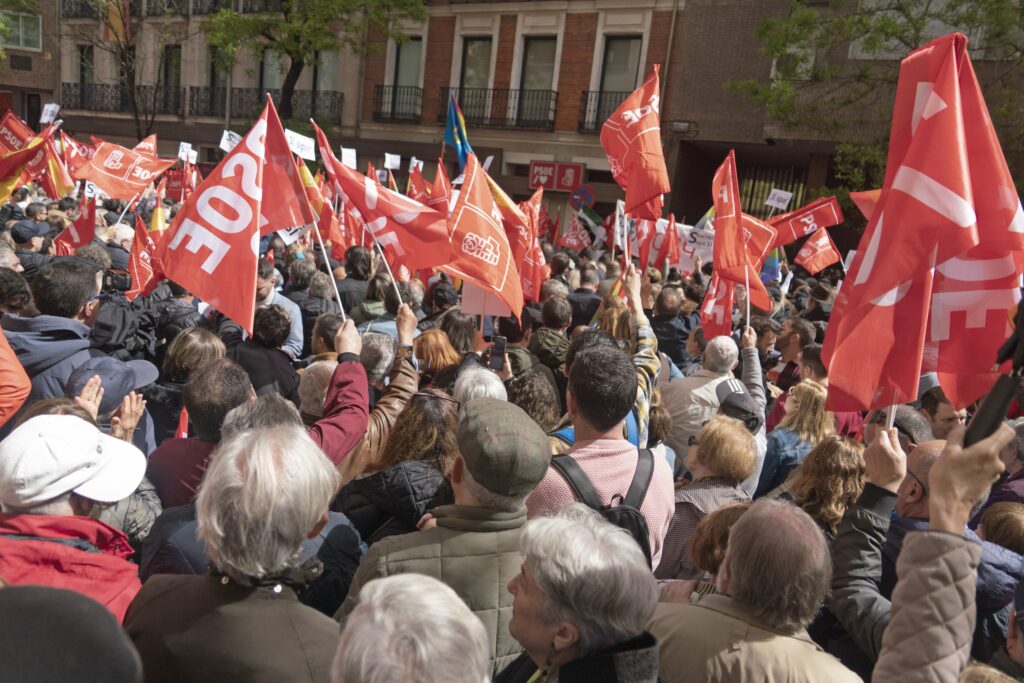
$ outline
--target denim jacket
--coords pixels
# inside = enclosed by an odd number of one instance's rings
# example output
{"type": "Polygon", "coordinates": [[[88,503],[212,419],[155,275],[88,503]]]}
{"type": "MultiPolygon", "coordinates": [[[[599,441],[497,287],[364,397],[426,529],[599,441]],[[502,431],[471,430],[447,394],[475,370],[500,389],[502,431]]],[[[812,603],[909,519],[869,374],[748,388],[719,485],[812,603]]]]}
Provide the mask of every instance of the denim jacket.
{"type": "Polygon", "coordinates": [[[801,440],[797,432],[788,428],[777,428],[767,435],[767,447],[764,463],[754,497],[760,497],[783,483],[789,475],[803,460],[812,448],[812,444],[806,441],[801,440]]]}

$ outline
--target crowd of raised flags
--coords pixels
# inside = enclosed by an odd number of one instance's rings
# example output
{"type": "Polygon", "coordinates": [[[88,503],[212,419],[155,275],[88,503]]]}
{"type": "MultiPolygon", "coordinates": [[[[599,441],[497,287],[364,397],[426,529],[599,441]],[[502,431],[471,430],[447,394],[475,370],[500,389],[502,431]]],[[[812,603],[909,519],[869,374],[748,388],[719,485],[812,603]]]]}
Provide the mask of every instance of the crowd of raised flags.
{"type": "MultiPolygon", "coordinates": [[[[148,293],[163,279],[171,279],[251,331],[259,238],[277,232],[288,241],[313,239],[336,257],[355,244],[379,248],[395,278],[429,277],[435,270],[484,289],[517,316],[526,302],[539,300],[541,283],[549,277],[541,242],[568,249],[603,248],[645,267],[681,266],[688,227],[664,215],[664,197],[671,189],[662,149],[657,67],[604,123],[600,137],[614,178],[626,193],[615,213],[604,219],[584,205],[571,217],[565,230],[544,211],[542,189],[518,204],[502,190],[473,152],[464,119],[453,97],[443,141],[455,150],[461,174],[452,187],[441,158],[432,183],[412,163],[404,194],[388,168],[384,186],[372,165],[365,175],[336,159],[326,134],[313,123],[322,171],[312,172],[292,150],[271,98],[257,121],[204,180],[187,152],[178,160],[157,157],[155,134],[130,149],[92,137],[92,144],[75,140],[53,123],[38,135],[9,111],[0,122],[0,200],[19,186],[35,180],[51,198],[81,192],[81,216],[56,239],[58,253],[68,254],[93,239],[96,192],[132,203],[153,187],[158,199],[150,226],[137,219],[129,269],[133,282],[128,298],[148,293]],[[184,203],[169,225],[162,200],[167,195],[184,203]]],[[[991,363],[1009,330],[1007,311],[1016,306],[1024,263],[1024,216],[961,35],[953,33],[913,52],[901,65],[884,187],[851,196],[870,221],[839,291],[823,354],[832,374],[828,405],[835,410],[861,410],[914,400],[921,372],[936,372],[954,406],[966,406],[987,392],[998,373],[991,363]]],[[[790,212],[763,221],[743,211],[735,155],[731,150],[713,177],[712,208],[695,229],[713,228],[713,274],[700,314],[707,338],[733,332],[738,287],[747,306],[769,312],[773,305],[763,281],[778,277],[783,248],[805,238],[793,261],[813,274],[842,259],[827,230],[845,220],[835,197],[822,197],[790,212]]]]}

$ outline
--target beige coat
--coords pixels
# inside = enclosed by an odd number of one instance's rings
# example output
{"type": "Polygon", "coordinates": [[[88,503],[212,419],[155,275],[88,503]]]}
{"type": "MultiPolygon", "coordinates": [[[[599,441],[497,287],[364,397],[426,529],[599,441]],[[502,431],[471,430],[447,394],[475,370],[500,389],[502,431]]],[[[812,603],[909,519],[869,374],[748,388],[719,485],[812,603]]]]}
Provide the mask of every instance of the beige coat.
{"type": "Polygon", "coordinates": [[[821,650],[804,631],[793,635],[785,635],[757,622],[747,609],[727,595],[711,594],[691,604],[660,604],[656,610],[649,630],[659,641],[660,660],[659,671],[661,683],[758,683],[775,682],[798,683],[852,683],[862,681],[859,677],[844,667],[838,660],[821,650]]]}

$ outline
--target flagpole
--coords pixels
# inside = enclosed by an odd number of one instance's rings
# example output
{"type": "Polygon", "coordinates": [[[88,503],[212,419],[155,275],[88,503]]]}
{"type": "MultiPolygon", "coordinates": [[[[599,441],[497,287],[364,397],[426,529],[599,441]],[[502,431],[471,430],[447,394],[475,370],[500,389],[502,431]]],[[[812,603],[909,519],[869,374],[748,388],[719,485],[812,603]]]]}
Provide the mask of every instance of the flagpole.
{"type": "Polygon", "coordinates": [[[745,276],[745,298],[746,320],[746,326],[750,326],[750,316],[751,318],[750,310],[749,277],[749,266],[744,268],[745,276]]]}
{"type": "MultiPolygon", "coordinates": [[[[330,262],[328,254],[325,248],[323,240],[317,224],[314,222],[313,226],[317,240],[326,264],[330,271],[330,262]]],[[[343,321],[344,323],[347,319],[340,297],[340,293],[337,285],[337,281],[333,278],[333,273],[329,273],[330,278],[336,295],[343,321]]]]}
{"type": "Polygon", "coordinates": [[[400,306],[403,303],[400,291],[397,286],[397,280],[396,280],[384,254],[383,249],[375,237],[373,237],[373,243],[377,248],[384,263],[387,271],[391,279],[397,298],[400,306]]]}
{"type": "Polygon", "coordinates": [[[132,203],[133,203],[137,200],[141,193],[141,192],[135,194],[129,202],[125,206],[118,218],[116,222],[117,224],[121,223],[121,222],[128,211],[132,203]]]}

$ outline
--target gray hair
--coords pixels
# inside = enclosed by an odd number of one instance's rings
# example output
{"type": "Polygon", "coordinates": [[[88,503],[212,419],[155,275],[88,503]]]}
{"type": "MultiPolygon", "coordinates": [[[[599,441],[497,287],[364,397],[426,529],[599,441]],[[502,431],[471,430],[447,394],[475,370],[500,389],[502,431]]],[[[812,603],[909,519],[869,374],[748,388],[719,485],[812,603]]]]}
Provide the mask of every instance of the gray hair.
{"type": "Polygon", "coordinates": [[[273,393],[253,399],[233,408],[225,417],[221,430],[221,438],[226,439],[244,431],[255,429],[265,429],[282,425],[302,425],[302,419],[294,404],[279,394],[273,393]]]}
{"type": "Polygon", "coordinates": [[[1024,461],[1024,418],[1019,418],[1007,421],[1007,425],[1013,429],[1015,433],[1014,441],[1010,442],[1018,460],[1024,461]]]}
{"type": "Polygon", "coordinates": [[[297,565],[305,536],[323,519],[338,488],[339,476],[335,468],[300,425],[288,425],[242,432],[222,441],[214,453],[199,490],[196,503],[197,531],[213,566],[243,585],[281,572],[297,565]]]}
{"type": "Polygon", "coordinates": [[[658,598],[657,585],[643,552],[628,532],[604,520],[598,513],[579,503],[572,503],[553,516],[532,519],[522,528],[521,547],[525,566],[547,600],[544,616],[549,623],[564,621],[574,624],[579,632],[579,649],[582,657],[643,634],[654,612],[658,598]]]}
{"type": "Polygon", "coordinates": [[[723,564],[727,570],[728,585],[724,587],[730,596],[750,610],[755,619],[782,633],[791,634],[805,628],[819,611],[830,587],[832,568],[828,545],[820,528],[806,512],[790,503],[777,500],[761,499],[748,510],[730,530],[726,555],[723,564]]]}
{"type": "Polygon", "coordinates": [[[390,372],[395,357],[395,340],[389,335],[378,333],[365,333],[362,339],[362,348],[360,354],[360,360],[364,367],[367,374],[367,378],[369,383],[381,382],[390,372]]]}
{"type": "Polygon", "coordinates": [[[541,285],[540,300],[544,301],[553,296],[557,296],[563,298],[567,298],[569,293],[568,287],[560,281],[552,279],[546,281],[541,285]]]}
{"type": "Polygon", "coordinates": [[[317,417],[322,417],[325,399],[332,378],[338,363],[334,361],[317,361],[308,366],[301,375],[299,387],[300,408],[303,413],[317,417]]]}
{"type": "MultiPolygon", "coordinates": [[[[10,263],[13,265],[18,263],[19,259],[13,248],[6,244],[0,242],[0,263],[10,263]]],[[[5,268],[10,266],[1,266],[5,268]]]]}
{"type": "Polygon", "coordinates": [[[729,336],[720,335],[711,339],[707,344],[702,355],[702,364],[705,369],[720,374],[729,374],[738,362],[739,350],[735,341],[729,336]]]}
{"type": "Polygon", "coordinates": [[[491,668],[489,661],[492,651],[484,625],[450,587],[434,578],[418,574],[402,574],[372,581],[359,592],[359,603],[347,618],[332,666],[332,683],[403,683],[410,680],[419,683],[481,683],[488,680],[491,668]]]}
{"type": "Polygon", "coordinates": [[[408,283],[409,304],[413,309],[420,308],[423,303],[425,295],[425,288],[423,284],[419,279],[413,278],[408,283]]]}
{"type": "Polygon", "coordinates": [[[453,387],[453,397],[461,406],[472,399],[484,397],[507,401],[507,392],[503,382],[495,373],[480,365],[466,367],[458,376],[453,387]]]}
{"type": "Polygon", "coordinates": [[[118,244],[123,241],[127,241],[131,242],[134,238],[135,234],[135,230],[130,226],[124,223],[118,223],[112,226],[111,225],[108,241],[118,244]]]}
{"type": "Polygon", "coordinates": [[[467,467],[463,467],[462,485],[466,492],[472,497],[479,507],[500,512],[516,512],[523,508],[530,493],[519,496],[509,496],[493,492],[475,480],[467,467]]]}
{"type": "Polygon", "coordinates": [[[316,272],[311,276],[308,287],[308,293],[311,298],[321,299],[330,301],[335,299],[333,286],[331,277],[324,273],[320,272],[316,272]]]}

